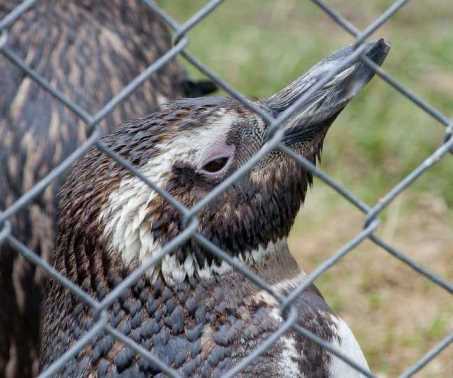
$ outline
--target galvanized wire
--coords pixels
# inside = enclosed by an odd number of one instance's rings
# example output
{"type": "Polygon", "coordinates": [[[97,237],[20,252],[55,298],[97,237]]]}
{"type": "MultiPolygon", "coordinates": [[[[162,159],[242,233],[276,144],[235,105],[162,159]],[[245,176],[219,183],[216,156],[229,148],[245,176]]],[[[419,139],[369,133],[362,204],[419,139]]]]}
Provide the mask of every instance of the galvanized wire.
{"type": "MultiPolygon", "coordinates": [[[[153,363],[169,376],[178,377],[178,373],[150,352],[114,328],[109,322],[109,306],[114,302],[151,267],[190,238],[195,240],[214,256],[224,260],[258,287],[273,296],[280,305],[284,321],[279,328],[251,353],[224,376],[232,377],[272,346],[283,335],[290,329],[310,339],[366,376],[375,377],[366,367],[359,365],[336,347],[314,334],[297,323],[297,312],[292,305],[303,290],[357,247],[363,240],[370,240],[390,255],[408,266],[434,284],[453,295],[453,284],[435,274],[398,249],[377,236],[375,232],[379,227],[379,216],[390,204],[418,178],[453,150],[453,124],[451,120],[362,54],[366,40],[398,11],[407,4],[409,0],[397,0],[381,15],[362,32],[322,0],[311,0],[337,24],[355,38],[355,51],[344,65],[360,59],[372,69],[387,83],[446,129],[444,141],[437,149],[372,207],[368,205],[306,159],[299,155],[282,143],[283,130],[280,126],[302,107],[311,94],[331,79],[343,66],[334,67],[322,82],[318,83],[277,118],[250,101],[211,69],[186,50],[189,39],[188,33],[219,7],[223,0],[210,0],[183,24],[178,23],[151,0],[142,1],[163,20],[174,33],[174,46],[149,66],[95,114],[90,114],[55,88],[42,76],[30,67],[10,48],[6,46],[8,30],[20,16],[40,0],[26,0],[0,20],[0,53],[84,122],[90,134],[88,139],[13,204],[0,212],[0,243],[7,243],[26,258],[43,269],[49,277],[59,282],[93,310],[95,322],[85,335],[42,373],[40,377],[47,377],[59,371],[67,361],[79,352],[101,332],[107,332],[153,363]],[[99,302],[58,272],[14,236],[9,219],[25,207],[93,145],[102,152],[132,173],[171,204],[181,215],[185,221],[185,229],[157,254],[144,260],[142,265],[132,273],[99,302]],[[190,210],[143,175],[129,162],[110,149],[100,141],[101,131],[98,125],[116,106],[130,96],[145,80],[178,55],[182,57],[235,99],[267,121],[270,131],[268,142],[244,165],[220,184],[190,210]],[[285,297],[277,293],[261,278],[198,232],[197,214],[207,205],[244,175],[266,154],[275,148],[287,154],[303,167],[324,182],[364,214],[363,230],[310,273],[302,284],[285,297]]],[[[401,377],[410,377],[424,367],[453,342],[453,333],[446,336],[424,356],[417,360],[402,373],[401,377]]]]}

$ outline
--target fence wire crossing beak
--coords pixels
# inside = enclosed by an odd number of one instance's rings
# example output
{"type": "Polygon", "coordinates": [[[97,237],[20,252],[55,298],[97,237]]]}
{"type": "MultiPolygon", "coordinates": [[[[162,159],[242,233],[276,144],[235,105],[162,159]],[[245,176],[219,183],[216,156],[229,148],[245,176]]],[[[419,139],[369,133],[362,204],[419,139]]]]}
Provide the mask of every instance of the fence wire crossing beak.
{"type": "MultiPolygon", "coordinates": [[[[92,328],[46,370],[41,372],[40,378],[58,373],[71,358],[86,345],[93,342],[101,331],[108,332],[112,337],[128,346],[149,362],[158,365],[168,376],[180,377],[178,372],[130,338],[122,334],[110,324],[109,306],[145,274],[146,267],[139,268],[107,295],[103,302],[99,302],[82,289],[61,275],[39,256],[18,240],[9,220],[30,203],[70,165],[80,158],[88,148],[94,145],[116,162],[129,170],[131,174],[137,176],[152,190],[156,190],[155,185],[147,180],[132,164],[98,141],[100,135],[99,122],[122,101],[130,96],[144,81],[177,56],[180,56],[235,99],[267,121],[271,130],[277,130],[281,127],[303,123],[306,127],[322,118],[334,115],[376,74],[415,105],[414,109],[420,109],[446,128],[445,138],[442,144],[415,169],[405,177],[377,204],[369,206],[309,161],[288,148],[283,131],[274,138],[274,133],[269,134],[269,150],[275,148],[289,155],[300,165],[322,180],[361,212],[364,217],[364,229],[309,274],[305,283],[296,288],[290,295],[283,297],[276,293],[268,283],[231,257],[197,232],[197,212],[233,184],[258,161],[259,155],[269,151],[258,152],[252,162],[243,166],[238,173],[226,180],[190,210],[178,202],[165,190],[159,190],[159,194],[190,221],[183,232],[164,247],[162,256],[190,238],[203,245],[209,253],[225,260],[243,274],[245,278],[277,300],[283,313],[287,315],[281,327],[226,375],[237,374],[273,344],[289,330],[310,339],[367,377],[376,377],[365,367],[359,365],[342,351],[298,325],[292,304],[305,287],[338,263],[364,240],[368,240],[453,296],[453,284],[421,265],[408,254],[389,244],[375,233],[379,225],[379,215],[403,192],[436,163],[447,156],[449,151],[453,153],[453,122],[439,110],[429,104],[379,67],[387,55],[390,46],[384,41],[365,43],[370,35],[391,19],[393,15],[407,4],[409,0],[395,0],[387,10],[362,32],[322,0],[311,0],[334,22],[355,38],[356,46],[342,50],[321,62],[293,84],[265,101],[265,108],[258,107],[190,53],[186,51],[190,32],[212,14],[223,1],[210,0],[184,24],[180,24],[163,11],[153,0],[143,0],[144,4],[159,16],[175,33],[175,46],[134,80],[124,90],[113,97],[106,107],[96,114],[89,114],[76,103],[63,95],[44,77],[18,56],[7,42],[8,32],[13,24],[39,1],[27,0],[18,5],[0,20],[0,54],[60,103],[94,129],[86,143],[77,148],[72,155],[62,161],[39,182],[6,209],[0,209],[0,244],[7,243],[34,264],[39,265],[49,277],[61,283],[99,316],[92,328]],[[332,72],[331,67],[346,64],[340,72],[332,72]],[[345,62],[352,54],[358,54],[355,60],[345,62]],[[299,107],[306,109],[294,119],[299,107]]],[[[434,347],[405,370],[400,377],[410,377],[428,364],[453,343],[453,332],[442,338],[434,347]]],[[[147,262],[148,266],[154,264],[155,260],[147,262]]],[[[289,133],[286,139],[295,137],[289,133]]]]}

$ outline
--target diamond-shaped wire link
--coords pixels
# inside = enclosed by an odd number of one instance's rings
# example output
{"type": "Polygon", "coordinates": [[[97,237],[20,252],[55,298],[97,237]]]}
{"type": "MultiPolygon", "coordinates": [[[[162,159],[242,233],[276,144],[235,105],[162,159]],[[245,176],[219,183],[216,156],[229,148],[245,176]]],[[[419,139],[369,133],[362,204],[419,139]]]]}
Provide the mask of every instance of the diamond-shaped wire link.
{"type": "MultiPolygon", "coordinates": [[[[279,328],[229,372],[224,376],[233,377],[260,355],[270,348],[276,341],[290,329],[317,343],[368,377],[375,377],[368,369],[357,364],[336,347],[297,324],[297,311],[291,306],[302,291],[366,239],[371,241],[388,253],[451,294],[453,293],[453,285],[424,267],[374,234],[379,225],[379,215],[402,192],[449,152],[453,151],[453,122],[438,110],[388,74],[384,70],[362,54],[365,40],[410,1],[406,0],[395,0],[388,9],[361,32],[323,0],[310,0],[315,4],[338,25],[355,38],[355,51],[345,64],[360,59],[376,72],[384,81],[446,128],[445,140],[437,149],[372,207],[368,205],[310,162],[290,149],[281,142],[284,129],[280,126],[302,107],[311,94],[333,77],[343,66],[335,67],[326,77],[277,118],[250,101],[185,49],[188,44],[188,33],[219,7],[224,0],[210,0],[183,24],[179,24],[151,0],[142,1],[174,31],[174,46],[149,66],[116,95],[100,110],[94,115],[90,114],[57,90],[42,76],[31,68],[7,46],[8,30],[20,16],[40,0],[25,0],[0,21],[0,53],[84,122],[90,134],[87,140],[12,205],[0,211],[0,244],[7,243],[26,258],[41,268],[51,277],[69,290],[93,310],[95,322],[91,328],[68,350],[42,373],[40,377],[47,377],[57,372],[101,332],[107,332],[153,363],[170,376],[179,377],[179,373],[144,348],[109,324],[109,307],[132,285],[140,279],[147,270],[190,238],[195,240],[214,256],[224,260],[254,284],[274,297],[281,307],[281,314],[284,320],[279,328]],[[180,234],[163,247],[160,253],[149,258],[99,302],[54,269],[15,237],[8,219],[29,204],[54,180],[93,146],[128,170],[173,206],[184,218],[186,227],[180,234]],[[126,99],[148,78],[178,55],[182,57],[224,90],[232,97],[264,119],[272,133],[271,138],[252,158],[190,209],[181,204],[167,192],[152,182],[135,167],[100,141],[101,132],[98,125],[116,106],[126,99]],[[277,293],[261,278],[198,232],[197,214],[207,205],[249,171],[266,154],[276,148],[287,154],[303,167],[324,182],[365,215],[363,230],[306,276],[305,281],[285,297],[277,293]]],[[[453,334],[449,334],[404,372],[400,377],[408,377],[420,370],[453,342],[453,334]]]]}

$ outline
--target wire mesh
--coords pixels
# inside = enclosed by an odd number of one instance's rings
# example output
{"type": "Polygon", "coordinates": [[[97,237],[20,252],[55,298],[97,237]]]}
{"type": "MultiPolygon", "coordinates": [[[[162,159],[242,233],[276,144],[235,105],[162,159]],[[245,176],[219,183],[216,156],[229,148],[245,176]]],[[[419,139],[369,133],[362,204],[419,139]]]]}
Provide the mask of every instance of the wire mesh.
{"type": "MultiPolygon", "coordinates": [[[[138,281],[147,270],[190,238],[194,239],[213,255],[226,261],[255,285],[273,296],[278,302],[285,320],[277,330],[236,366],[224,376],[231,377],[238,373],[252,361],[267,350],[290,329],[320,345],[367,377],[376,377],[365,367],[359,365],[338,348],[297,324],[297,312],[292,305],[299,295],[320,276],[335,265],[365,240],[370,240],[386,252],[449,293],[453,294],[453,285],[449,282],[418,263],[405,253],[389,244],[375,233],[380,223],[379,216],[393,201],[422,175],[449,152],[453,152],[453,122],[362,54],[364,43],[370,35],[391,19],[394,14],[407,4],[408,0],[396,0],[383,14],[362,31],[358,29],[322,0],[311,0],[340,27],[355,37],[355,51],[350,60],[361,60],[377,73],[388,84],[446,128],[444,141],[437,149],[371,208],[305,158],[299,155],[282,143],[283,128],[279,127],[301,107],[313,91],[325,83],[320,82],[288,109],[276,118],[256,106],[209,68],[198,61],[196,57],[186,51],[190,32],[221,5],[222,0],[210,0],[183,24],[179,24],[151,0],[142,1],[174,31],[174,45],[168,52],[153,63],[116,95],[97,114],[91,115],[57,90],[44,78],[26,64],[11,48],[7,47],[8,29],[21,15],[40,0],[29,0],[23,2],[0,21],[0,53],[82,120],[90,132],[90,137],[29,191],[23,194],[14,204],[0,212],[0,243],[7,243],[26,258],[43,269],[49,276],[60,283],[94,310],[97,315],[96,321],[89,331],[74,345],[41,373],[40,377],[47,377],[58,372],[68,360],[79,352],[101,332],[105,331],[156,365],[169,376],[178,377],[179,373],[133,340],[120,332],[109,324],[108,308],[129,287],[138,281]],[[142,265],[124,280],[101,301],[96,300],[58,272],[14,236],[8,219],[25,207],[93,145],[141,180],[177,209],[185,221],[186,228],[156,255],[146,258],[142,265]],[[114,108],[160,68],[178,55],[212,80],[229,95],[260,116],[269,124],[272,131],[271,138],[251,159],[190,209],[177,201],[167,192],[142,175],[131,163],[123,159],[99,140],[101,133],[98,125],[114,108]],[[217,196],[226,190],[250,170],[262,157],[273,149],[278,149],[293,158],[304,168],[323,181],[364,214],[363,230],[310,273],[302,284],[285,297],[278,293],[262,279],[198,232],[197,214],[217,196]]],[[[405,370],[400,377],[408,377],[420,370],[453,342],[453,334],[449,334],[428,352],[405,370]]],[[[335,67],[325,78],[325,82],[331,79],[342,67],[335,67]]]]}

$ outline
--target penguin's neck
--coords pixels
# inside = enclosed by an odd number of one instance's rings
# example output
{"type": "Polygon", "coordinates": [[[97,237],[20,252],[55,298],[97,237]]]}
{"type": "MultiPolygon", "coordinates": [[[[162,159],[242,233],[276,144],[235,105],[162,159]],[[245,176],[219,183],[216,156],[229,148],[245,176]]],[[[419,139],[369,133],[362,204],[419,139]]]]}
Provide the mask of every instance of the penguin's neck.
{"type": "MultiPolygon", "coordinates": [[[[290,254],[286,238],[274,242],[270,242],[265,246],[261,246],[254,250],[244,252],[234,257],[235,260],[242,263],[250,270],[258,275],[271,285],[276,285],[282,282],[291,280],[300,274],[301,272],[296,261],[290,254]]],[[[200,280],[221,279],[223,275],[230,273],[234,268],[224,261],[219,265],[214,262],[200,266],[196,263],[195,258],[189,253],[183,263],[178,263],[177,259],[171,255],[165,256],[162,260],[159,273],[169,285],[178,284],[186,279],[193,280],[200,280]]]]}
{"type": "MultiPolygon", "coordinates": [[[[189,281],[193,283],[214,280],[222,280],[222,277],[229,276],[235,269],[225,261],[219,263],[214,260],[205,259],[203,267],[198,263],[195,254],[186,249],[183,262],[178,256],[178,251],[166,255],[147,270],[146,275],[152,281],[162,279],[169,286],[179,285],[185,281],[189,281]]],[[[292,256],[288,248],[287,238],[269,242],[266,246],[260,245],[257,249],[245,251],[233,257],[235,261],[245,265],[247,269],[258,275],[271,285],[277,285],[282,282],[287,282],[300,275],[301,271],[296,261],[292,256]]],[[[116,261],[113,265],[124,265],[128,273],[139,267],[149,259],[161,252],[161,247],[157,246],[146,254],[135,255],[133,259],[129,259],[131,251],[127,251],[128,245],[135,249],[136,245],[127,243],[122,246],[126,249],[117,249],[113,251],[109,248],[104,251],[105,255],[116,261]]]]}

